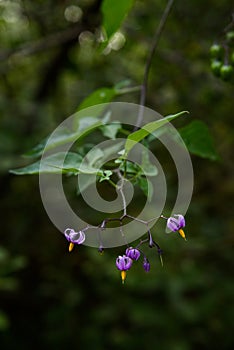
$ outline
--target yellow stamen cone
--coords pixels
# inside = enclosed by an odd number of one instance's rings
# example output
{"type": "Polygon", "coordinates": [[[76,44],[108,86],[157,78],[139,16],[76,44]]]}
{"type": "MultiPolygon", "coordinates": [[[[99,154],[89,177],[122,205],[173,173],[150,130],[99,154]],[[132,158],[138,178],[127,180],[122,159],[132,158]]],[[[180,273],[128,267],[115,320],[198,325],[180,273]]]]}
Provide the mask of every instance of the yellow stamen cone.
{"type": "Polygon", "coordinates": [[[69,247],[69,252],[71,252],[73,250],[74,244],[75,243],[70,242],[69,247]]]}
{"type": "Polygon", "coordinates": [[[124,284],[126,277],[126,271],[121,271],[122,284],[124,284]]]}
{"type": "Polygon", "coordinates": [[[181,229],[178,231],[182,238],[184,238],[186,241],[186,237],[184,231],[181,229]]]}

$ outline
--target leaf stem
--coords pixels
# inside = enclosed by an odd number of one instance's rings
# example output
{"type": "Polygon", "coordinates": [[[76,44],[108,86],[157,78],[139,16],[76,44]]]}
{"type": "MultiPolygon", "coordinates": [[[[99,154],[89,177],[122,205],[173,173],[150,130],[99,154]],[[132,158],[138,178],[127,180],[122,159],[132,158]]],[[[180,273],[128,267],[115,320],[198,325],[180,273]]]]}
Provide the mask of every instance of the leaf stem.
{"type": "Polygon", "coordinates": [[[133,86],[135,87],[130,87],[118,89],[116,89],[116,93],[119,95],[126,94],[128,93],[141,91],[141,86],[133,86]]]}
{"type": "Polygon", "coordinates": [[[115,188],[117,188],[117,186],[113,181],[109,179],[108,182],[115,188]]]}

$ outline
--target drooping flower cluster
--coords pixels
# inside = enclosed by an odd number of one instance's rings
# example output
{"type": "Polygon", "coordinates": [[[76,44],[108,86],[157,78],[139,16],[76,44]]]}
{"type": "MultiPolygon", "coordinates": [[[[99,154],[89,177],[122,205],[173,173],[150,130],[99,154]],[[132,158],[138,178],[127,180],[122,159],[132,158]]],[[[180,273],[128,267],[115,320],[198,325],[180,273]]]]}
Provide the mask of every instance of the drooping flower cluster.
{"type": "MultiPolygon", "coordinates": [[[[162,251],[158,244],[154,241],[150,231],[148,229],[148,238],[142,241],[138,244],[136,248],[130,247],[126,249],[125,255],[119,256],[116,260],[116,265],[117,269],[121,271],[122,284],[125,282],[126,276],[126,271],[131,268],[134,260],[138,261],[141,255],[141,251],[138,249],[142,244],[147,242],[150,248],[156,247],[159,257],[163,266],[162,255],[162,251]],[[129,258],[131,260],[125,260],[129,258]]],[[[167,228],[174,232],[179,232],[182,238],[186,239],[185,234],[182,228],[186,227],[185,226],[185,220],[183,215],[179,214],[168,218],[161,216],[163,218],[167,220],[167,228]]],[[[150,272],[150,263],[147,257],[144,254],[143,261],[143,267],[146,272],[150,272]]]]}
{"type": "MultiPolygon", "coordinates": [[[[156,248],[162,264],[163,266],[162,255],[162,251],[159,245],[155,242],[149,229],[148,230],[148,237],[145,239],[140,241],[136,247],[127,247],[124,255],[117,257],[116,261],[116,265],[117,269],[121,272],[122,283],[124,283],[126,278],[126,273],[132,266],[134,261],[138,261],[143,255],[143,261],[142,265],[145,272],[150,272],[150,263],[147,257],[140,248],[143,244],[148,243],[149,248],[156,248]]],[[[182,238],[186,239],[183,229],[185,226],[185,219],[183,215],[179,214],[176,214],[168,218],[167,218],[162,215],[159,217],[167,220],[167,227],[170,231],[174,232],[178,232],[182,238]]],[[[87,226],[86,228],[77,232],[74,229],[68,228],[64,231],[64,235],[69,243],[69,252],[71,252],[75,245],[79,245],[83,244],[86,238],[85,236],[85,232],[88,228],[87,226]]],[[[104,229],[108,219],[105,219],[100,225],[95,228],[99,229],[104,229]]],[[[103,253],[104,249],[102,245],[98,248],[99,253],[103,253]]],[[[141,220],[135,218],[135,220],[145,223],[148,228],[148,223],[141,220]]],[[[126,214],[119,219],[117,219],[121,221],[124,217],[131,217],[126,214]]]]}
{"type": "MultiPolygon", "coordinates": [[[[125,254],[127,255],[119,256],[116,260],[116,265],[117,269],[121,271],[122,284],[124,282],[126,278],[126,271],[130,269],[132,267],[133,261],[136,261],[140,259],[141,253],[139,249],[131,247],[129,247],[128,249],[127,247],[125,254]]],[[[150,264],[147,258],[144,255],[143,266],[144,270],[147,272],[149,272],[150,268],[150,264]]]]}

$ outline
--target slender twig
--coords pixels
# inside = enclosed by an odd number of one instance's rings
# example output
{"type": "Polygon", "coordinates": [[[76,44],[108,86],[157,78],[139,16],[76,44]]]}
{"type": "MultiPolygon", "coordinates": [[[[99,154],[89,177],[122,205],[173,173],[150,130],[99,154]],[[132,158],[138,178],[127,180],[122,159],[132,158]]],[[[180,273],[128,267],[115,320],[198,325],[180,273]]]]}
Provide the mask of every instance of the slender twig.
{"type": "Polygon", "coordinates": [[[135,86],[131,87],[123,88],[119,89],[115,89],[115,90],[118,96],[119,95],[120,95],[133,92],[137,92],[141,90],[141,86],[135,86]]]}
{"type": "Polygon", "coordinates": [[[134,130],[135,130],[141,126],[143,120],[143,116],[146,97],[148,81],[150,68],[151,66],[153,57],[163,30],[165,24],[173,4],[174,0],[169,0],[161,18],[160,22],[157,28],[154,36],[152,41],[152,45],[149,51],[148,57],[146,62],[145,67],[142,86],[141,85],[140,103],[140,107],[136,123],[134,130]]]}
{"type": "Polygon", "coordinates": [[[126,200],[125,196],[123,191],[124,183],[125,180],[120,171],[118,171],[117,174],[120,179],[121,183],[117,188],[119,191],[120,192],[123,204],[123,216],[126,216],[127,215],[126,200]]]}
{"type": "Polygon", "coordinates": [[[127,211],[126,206],[126,199],[122,188],[119,189],[122,199],[123,203],[123,215],[126,215],[126,209],[127,211]]]}
{"type": "Polygon", "coordinates": [[[128,243],[124,234],[122,224],[122,220],[120,223],[120,227],[119,227],[121,235],[126,245],[127,247],[128,245],[128,243]]]}

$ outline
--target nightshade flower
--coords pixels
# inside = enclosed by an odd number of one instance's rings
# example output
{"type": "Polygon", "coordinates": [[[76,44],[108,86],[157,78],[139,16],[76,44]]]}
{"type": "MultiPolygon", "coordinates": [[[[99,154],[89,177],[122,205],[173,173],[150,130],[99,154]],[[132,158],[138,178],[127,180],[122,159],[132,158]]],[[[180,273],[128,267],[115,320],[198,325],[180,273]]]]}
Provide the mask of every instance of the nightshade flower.
{"type": "Polygon", "coordinates": [[[82,244],[85,240],[85,233],[83,231],[79,231],[77,232],[73,229],[67,228],[64,232],[64,234],[66,238],[70,243],[69,246],[69,252],[71,252],[75,244],[79,244],[78,245],[82,244]]]}
{"type": "Polygon", "coordinates": [[[185,234],[182,228],[185,227],[185,221],[184,216],[180,214],[178,215],[175,214],[174,217],[171,217],[167,219],[167,226],[171,231],[176,232],[178,231],[182,238],[184,238],[186,240],[185,234]]]}
{"type": "Polygon", "coordinates": [[[132,265],[133,261],[131,258],[125,255],[121,256],[119,256],[116,260],[116,266],[121,272],[122,283],[124,283],[124,282],[126,278],[126,271],[130,269],[132,265]]]}
{"type": "Polygon", "coordinates": [[[150,265],[149,261],[145,256],[143,262],[143,267],[146,272],[149,272],[150,270],[150,265]]]}
{"type": "Polygon", "coordinates": [[[132,259],[133,260],[137,261],[140,257],[140,252],[139,250],[135,248],[130,247],[126,249],[126,256],[132,259]]]}

